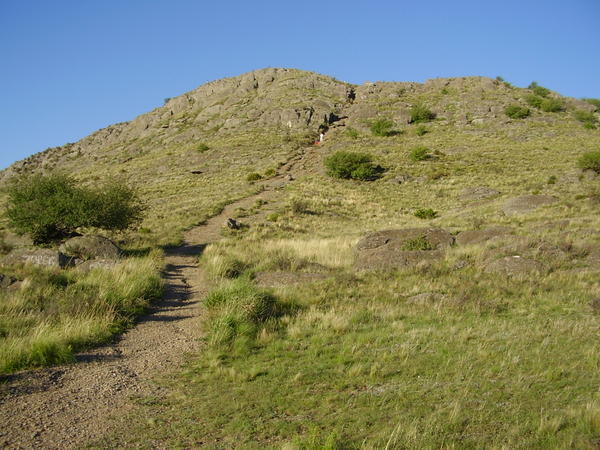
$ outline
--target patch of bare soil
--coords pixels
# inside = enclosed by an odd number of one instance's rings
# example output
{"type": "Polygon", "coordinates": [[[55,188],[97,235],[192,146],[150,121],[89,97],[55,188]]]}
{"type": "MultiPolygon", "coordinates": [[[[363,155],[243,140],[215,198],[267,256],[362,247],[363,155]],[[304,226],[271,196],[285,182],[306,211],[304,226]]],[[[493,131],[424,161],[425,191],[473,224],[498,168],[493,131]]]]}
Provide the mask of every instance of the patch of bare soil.
{"type": "Polygon", "coordinates": [[[151,381],[158,375],[173,372],[185,362],[187,355],[201,350],[200,303],[208,288],[203,272],[198,266],[198,258],[205,246],[220,239],[220,233],[224,223],[236,208],[251,206],[257,198],[278,199],[280,189],[299,175],[306,174],[319,158],[316,149],[310,148],[295,155],[281,168],[278,175],[264,182],[264,192],[228,205],[220,214],[186,233],[184,244],[167,250],[164,275],[167,285],[163,300],[154,304],[150,313],[140,318],[138,324],[111,344],[77,355],[77,363],[53,368],[22,372],[11,376],[0,387],[0,447],[13,448],[69,448],[80,447],[105,435],[124,413],[134,405],[132,399],[138,396],[162,396],[161,388],[151,381]]]}

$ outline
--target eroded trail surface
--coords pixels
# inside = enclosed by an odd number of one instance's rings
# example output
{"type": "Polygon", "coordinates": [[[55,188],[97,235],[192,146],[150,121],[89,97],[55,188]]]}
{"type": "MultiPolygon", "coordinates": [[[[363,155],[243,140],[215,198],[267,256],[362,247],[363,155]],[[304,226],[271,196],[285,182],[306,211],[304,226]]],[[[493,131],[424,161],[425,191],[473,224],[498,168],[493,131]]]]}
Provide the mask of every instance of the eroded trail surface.
{"type": "Polygon", "coordinates": [[[208,288],[203,272],[198,266],[198,257],[206,245],[219,239],[222,225],[237,207],[249,208],[258,198],[274,200],[280,196],[279,190],[296,176],[304,173],[316,157],[316,152],[303,150],[292,158],[279,170],[279,175],[264,182],[265,191],[228,205],[219,215],[186,233],[184,245],[167,250],[164,277],[167,284],[163,300],[154,304],[150,312],[140,319],[136,326],[124,334],[113,344],[95,349],[77,356],[77,363],[48,369],[23,372],[10,377],[7,383],[0,384],[0,448],[76,448],[98,439],[110,431],[111,424],[132,407],[132,400],[137,396],[161,395],[160,388],[151,380],[157,375],[175,371],[185,361],[186,355],[200,350],[200,303],[208,288]]]}

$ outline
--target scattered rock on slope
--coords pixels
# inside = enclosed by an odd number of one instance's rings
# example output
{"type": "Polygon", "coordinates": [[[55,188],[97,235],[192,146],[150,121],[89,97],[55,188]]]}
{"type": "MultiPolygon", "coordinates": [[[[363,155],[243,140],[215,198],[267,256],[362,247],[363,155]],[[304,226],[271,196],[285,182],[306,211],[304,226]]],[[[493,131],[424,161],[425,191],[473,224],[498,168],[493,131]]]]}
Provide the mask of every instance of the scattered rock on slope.
{"type": "Polygon", "coordinates": [[[503,227],[499,226],[481,230],[471,230],[460,232],[456,237],[456,243],[459,245],[463,245],[478,244],[489,240],[497,237],[509,235],[512,231],[512,229],[508,227],[503,227]]]}
{"type": "Polygon", "coordinates": [[[444,249],[453,243],[454,239],[450,233],[440,228],[412,228],[406,229],[381,231],[369,234],[359,241],[356,247],[357,256],[355,265],[358,270],[368,270],[389,269],[416,265],[421,262],[439,259],[444,255],[444,249]]]}
{"type": "Polygon", "coordinates": [[[488,273],[497,273],[512,277],[517,277],[532,273],[541,273],[544,268],[542,264],[535,260],[515,255],[516,256],[509,256],[498,259],[492,262],[485,267],[484,271],[488,273]]]}
{"type": "Polygon", "coordinates": [[[505,204],[503,208],[504,213],[509,215],[526,213],[534,210],[541,206],[551,204],[557,201],[555,197],[547,195],[525,195],[509,199],[505,204]]]}
{"type": "Polygon", "coordinates": [[[65,267],[72,264],[72,259],[59,251],[48,249],[23,249],[25,248],[15,250],[3,258],[2,263],[7,265],[18,264],[29,264],[48,267],[65,267]]]}
{"type": "Polygon", "coordinates": [[[494,189],[487,186],[478,186],[464,189],[461,194],[460,198],[464,201],[471,201],[482,200],[488,198],[494,197],[500,194],[500,191],[494,189]]]}
{"type": "Polygon", "coordinates": [[[71,238],[62,244],[59,249],[63,253],[71,257],[86,260],[99,258],[112,260],[117,259],[121,256],[122,251],[114,242],[107,238],[95,235],[88,236],[79,236],[71,238]]]}

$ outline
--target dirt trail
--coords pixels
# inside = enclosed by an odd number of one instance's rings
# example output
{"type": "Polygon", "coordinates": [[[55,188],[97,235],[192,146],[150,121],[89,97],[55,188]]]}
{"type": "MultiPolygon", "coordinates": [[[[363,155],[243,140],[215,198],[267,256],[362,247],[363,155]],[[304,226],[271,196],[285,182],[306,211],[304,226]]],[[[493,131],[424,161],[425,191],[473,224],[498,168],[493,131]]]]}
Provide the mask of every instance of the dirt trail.
{"type": "Polygon", "coordinates": [[[124,334],[113,344],[95,349],[77,356],[77,363],[48,369],[23,372],[10,377],[7,383],[0,386],[0,448],[67,448],[80,447],[105,435],[117,418],[133,406],[131,399],[137,396],[161,395],[161,388],[151,381],[157,374],[173,372],[185,361],[187,355],[200,349],[200,302],[207,291],[207,283],[197,261],[205,246],[220,239],[220,231],[225,221],[237,207],[249,208],[259,198],[272,201],[281,195],[278,190],[298,175],[305,174],[318,158],[318,151],[306,149],[301,151],[280,168],[277,176],[263,182],[264,191],[228,205],[220,214],[186,233],[183,245],[167,250],[164,277],[167,283],[164,299],[154,304],[150,313],[141,318],[136,326],[124,334]]]}

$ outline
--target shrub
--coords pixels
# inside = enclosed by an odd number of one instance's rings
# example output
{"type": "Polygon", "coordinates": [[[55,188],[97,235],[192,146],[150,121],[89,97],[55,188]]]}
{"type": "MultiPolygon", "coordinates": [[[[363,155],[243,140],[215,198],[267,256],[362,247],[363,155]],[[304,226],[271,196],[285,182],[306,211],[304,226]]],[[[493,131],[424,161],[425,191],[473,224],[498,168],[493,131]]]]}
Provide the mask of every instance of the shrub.
{"type": "Polygon", "coordinates": [[[409,158],[413,161],[421,161],[426,160],[431,158],[430,150],[426,147],[422,146],[420,146],[413,148],[409,153],[409,158]]]}
{"type": "Polygon", "coordinates": [[[562,100],[554,98],[546,98],[541,102],[540,109],[545,112],[559,112],[564,110],[565,106],[562,100]]]}
{"type": "Polygon", "coordinates": [[[374,136],[378,136],[385,137],[392,135],[393,133],[394,122],[392,120],[385,118],[379,118],[372,123],[370,127],[371,132],[374,136]]]}
{"type": "Polygon", "coordinates": [[[402,245],[402,250],[412,251],[421,250],[421,251],[426,250],[433,250],[434,248],[428,241],[425,236],[422,236],[417,238],[408,240],[402,245]]]}
{"type": "Polygon", "coordinates": [[[524,98],[527,103],[531,106],[539,109],[544,99],[534,94],[529,94],[524,97],[524,98]]]}
{"type": "Polygon", "coordinates": [[[418,136],[422,136],[428,133],[429,131],[426,126],[420,125],[418,126],[417,126],[415,130],[415,134],[418,136]]]}
{"type": "Polygon", "coordinates": [[[595,128],[596,124],[597,124],[598,120],[595,115],[591,112],[582,110],[576,110],[574,113],[575,118],[579,121],[583,123],[586,128],[591,128],[591,129],[595,128]]]}
{"type": "Polygon", "coordinates": [[[238,341],[247,344],[252,344],[260,326],[281,316],[290,310],[289,306],[280,302],[277,298],[267,291],[259,289],[246,279],[241,278],[225,284],[213,291],[205,298],[204,303],[208,310],[208,317],[209,343],[215,347],[229,347],[238,341]]]}
{"type": "Polygon", "coordinates": [[[586,170],[586,169],[595,171],[595,172],[600,174],[600,151],[592,151],[583,154],[578,160],[578,166],[582,169],[586,170]]]}
{"type": "Polygon", "coordinates": [[[528,108],[520,106],[515,104],[516,105],[511,105],[507,107],[506,106],[505,113],[506,115],[511,118],[516,119],[521,119],[526,117],[530,115],[530,111],[528,108]]]}
{"type": "Polygon", "coordinates": [[[376,179],[381,169],[373,165],[371,156],[367,154],[363,153],[342,151],[338,151],[325,159],[325,165],[329,176],[345,179],[369,180],[376,179]]]}
{"type": "Polygon", "coordinates": [[[270,168],[266,170],[264,174],[265,177],[272,177],[276,175],[277,173],[276,169],[272,168],[270,168]]]}
{"type": "Polygon", "coordinates": [[[312,212],[310,208],[310,203],[306,200],[295,198],[290,201],[289,206],[291,212],[295,215],[311,214],[312,212]]]}
{"type": "Polygon", "coordinates": [[[414,212],[414,216],[421,219],[432,219],[437,217],[438,213],[432,209],[430,208],[419,208],[414,212]]]}
{"type": "Polygon", "coordinates": [[[434,113],[426,107],[422,105],[416,105],[411,108],[410,114],[410,122],[413,123],[429,122],[435,118],[435,113],[434,113]]]}
{"type": "Polygon", "coordinates": [[[537,81],[533,81],[528,87],[528,89],[531,89],[535,95],[542,97],[546,97],[550,94],[550,90],[544,87],[538,85],[537,81]]]}
{"type": "Polygon", "coordinates": [[[590,98],[585,98],[583,100],[595,106],[597,111],[600,110],[600,99],[590,98]]]}
{"type": "Polygon", "coordinates": [[[29,234],[36,244],[47,244],[73,235],[79,227],[93,227],[109,230],[124,230],[136,224],[141,220],[144,207],[135,191],[123,184],[114,183],[95,189],[79,187],[73,179],[64,175],[52,174],[54,175],[33,175],[19,178],[7,186],[8,199],[7,216],[10,227],[20,234],[29,234]]]}
{"type": "Polygon", "coordinates": [[[263,178],[262,177],[259,173],[254,172],[247,174],[246,180],[250,182],[257,181],[263,178]]]}

